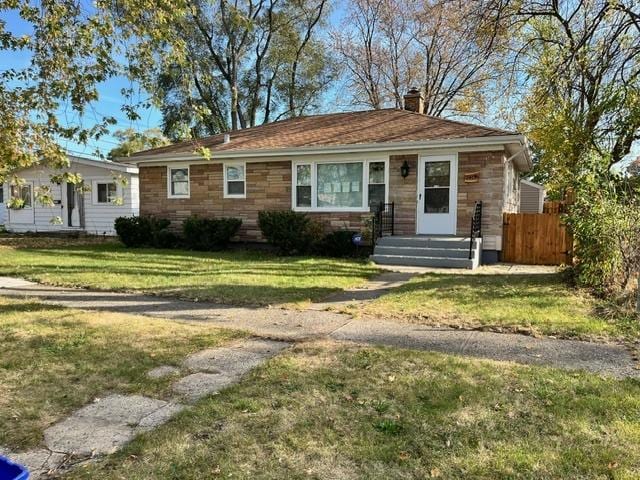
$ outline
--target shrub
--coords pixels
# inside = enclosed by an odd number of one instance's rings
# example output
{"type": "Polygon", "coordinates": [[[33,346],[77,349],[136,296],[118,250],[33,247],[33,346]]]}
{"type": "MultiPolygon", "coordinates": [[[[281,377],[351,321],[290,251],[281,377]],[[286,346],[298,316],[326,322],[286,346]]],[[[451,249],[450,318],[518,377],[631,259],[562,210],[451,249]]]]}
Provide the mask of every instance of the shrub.
{"type": "Polygon", "coordinates": [[[338,230],[325,235],[316,248],[317,253],[321,255],[336,257],[356,257],[366,255],[369,250],[365,247],[360,247],[353,244],[353,235],[359,232],[348,230],[338,230]]]}
{"type": "Polygon", "coordinates": [[[160,219],[149,216],[135,216],[131,217],[120,217],[116,218],[114,226],[117,234],[124,245],[130,247],[154,246],[161,232],[166,230],[171,222],[166,219],[160,219]]]}
{"type": "Polygon", "coordinates": [[[176,248],[180,246],[181,240],[179,236],[173,232],[165,229],[156,232],[154,236],[152,244],[155,248],[168,249],[176,248]]]}
{"type": "Polygon", "coordinates": [[[183,226],[184,241],[187,247],[196,250],[217,250],[225,248],[233,235],[235,235],[243,222],[237,218],[221,218],[215,219],[201,218],[196,216],[192,216],[184,221],[183,226]]]}
{"type": "Polygon", "coordinates": [[[262,233],[269,243],[276,247],[281,255],[303,254],[311,251],[315,242],[317,242],[321,235],[320,231],[322,227],[319,223],[313,221],[305,214],[292,211],[261,211],[259,214],[258,223],[262,233]]]}

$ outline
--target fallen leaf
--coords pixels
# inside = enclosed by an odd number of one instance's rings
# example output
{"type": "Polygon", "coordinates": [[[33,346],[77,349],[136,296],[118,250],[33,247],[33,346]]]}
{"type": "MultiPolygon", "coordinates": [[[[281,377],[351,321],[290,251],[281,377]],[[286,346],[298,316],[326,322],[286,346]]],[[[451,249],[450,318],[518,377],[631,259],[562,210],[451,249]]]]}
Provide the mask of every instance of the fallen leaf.
{"type": "Polygon", "coordinates": [[[441,474],[440,470],[436,467],[436,468],[431,469],[430,474],[431,478],[436,478],[441,476],[441,474]]]}

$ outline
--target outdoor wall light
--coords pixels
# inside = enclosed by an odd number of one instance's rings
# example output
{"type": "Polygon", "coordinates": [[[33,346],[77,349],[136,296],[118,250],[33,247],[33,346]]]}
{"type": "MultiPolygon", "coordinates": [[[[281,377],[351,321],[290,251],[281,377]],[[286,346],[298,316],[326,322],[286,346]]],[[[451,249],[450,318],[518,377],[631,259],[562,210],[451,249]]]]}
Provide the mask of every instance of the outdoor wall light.
{"type": "Polygon", "coordinates": [[[409,175],[410,169],[408,162],[405,160],[401,167],[400,172],[402,177],[405,178],[409,175]]]}

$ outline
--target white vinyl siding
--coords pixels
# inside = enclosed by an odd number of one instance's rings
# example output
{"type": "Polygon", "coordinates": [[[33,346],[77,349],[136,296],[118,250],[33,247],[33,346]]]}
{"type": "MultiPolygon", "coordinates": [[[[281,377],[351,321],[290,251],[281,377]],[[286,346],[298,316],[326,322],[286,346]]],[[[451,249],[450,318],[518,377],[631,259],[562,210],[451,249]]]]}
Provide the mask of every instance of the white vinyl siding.
{"type": "MultiPolygon", "coordinates": [[[[72,161],[70,171],[80,173],[84,180],[85,184],[91,186],[91,191],[83,192],[85,226],[83,230],[90,234],[105,235],[115,235],[114,222],[117,217],[139,215],[138,175],[133,173],[121,173],[127,181],[127,186],[119,185],[123,205],[112,204],[93,204],[94,193],[92,188],[94,183],[114,183],[113,172],[106,166],[102,168],[86,165],[77,164],[72,161]]],[[[17,211],[6,210],[5,217],[5,226],[8,230],[16,232],[43,232],[80,230],[78,226],[68,227],[65,222],[67,214],[66,207],[66,184],[59,185],[50,182],[50,175],[55,172],[47,168],[39,167],[19,172],[19,176],[34,185],[34,190],[41,186],[49,186],[54,203],[53,207],[43,205],[34,198],[32,210],[33,214],[28,223],[21,219],[17,211]],[[63,220],[63,225],[51,221],[57,217],[63,220]]]]}

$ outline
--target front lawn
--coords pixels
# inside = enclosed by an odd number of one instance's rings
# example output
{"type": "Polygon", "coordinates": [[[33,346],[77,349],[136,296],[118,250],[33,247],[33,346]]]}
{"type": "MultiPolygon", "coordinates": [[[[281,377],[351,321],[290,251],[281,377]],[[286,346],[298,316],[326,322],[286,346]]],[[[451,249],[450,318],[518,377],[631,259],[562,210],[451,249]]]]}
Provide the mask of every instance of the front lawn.
{"type": "Polygon", "coordinates": [[[136,292],[169,296],[234,305],[271,305],[318,300],[334,292],[360,285],[378,271],[374,266],[364,261],[309,257],[282,258],[268,253],[253,251],[229,251],[205,253],[182,250],[129,249],[114,241],[91,245],[68,241],[67,245],[57,243],[49,248],[46,241],[26,238],[21,247],[0,239],[0,254],[3,258],[0,275],[15,276],[53,285],[136,292]]]}
{"type": "Polygon", "coordinates": [[[620,317],[608,320],[597,314],[597,300],[585,293],[569,288],[559,274],[521,274],[485,275],[437,274],[433,273],[414,278],[407,284],[386,294],[371,303],[355,308],[347,308],[350,312],[360,317],[373,316],[422,324],[469,328],[488,328],[493,330],[594,339],[637,339],[640,332],[640,323],[637,319],[620,317]]]}
{"type": "Polygon", "coordinates": [[[636,380],[619,381],[581,373],[389,348],[367,348],[331,343],[316,343],[299,346],[275,358],[249,375],[239,384],[201,402],[192,410],[183,412],[160,429],[137,438],[119,454],[70,472],[70,479],[186,479],[217,478],[302,479],[408,479],[441,478],[445,479],[636,478],[640,475],[640,383],[636,380]]]}
{"type": "Polygon", "coordinates": [[[87,312],[51,306],[24,300],[0,299],[0,446],[14,450],[22,450],[39,445],[44,429],[82,406],[107,393],[137,393],[162,397],[173,379],[151,380],[146,375],[147,371],[159,365],[177,365],[190,353],[224,343],[243,334],[214,328],[201,324],[188,324],[121,314],[87,312]]]}

